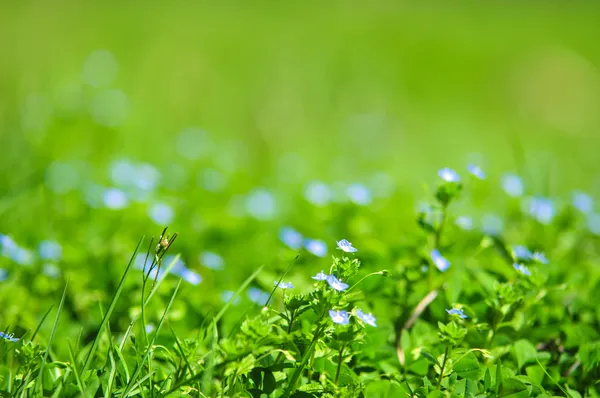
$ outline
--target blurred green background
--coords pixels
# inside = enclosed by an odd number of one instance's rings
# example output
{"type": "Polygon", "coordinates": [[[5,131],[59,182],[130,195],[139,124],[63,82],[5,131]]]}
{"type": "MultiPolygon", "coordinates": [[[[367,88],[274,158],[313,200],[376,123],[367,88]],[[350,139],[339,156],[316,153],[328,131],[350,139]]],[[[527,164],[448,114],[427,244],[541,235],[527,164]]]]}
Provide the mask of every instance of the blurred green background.
{"type": "MultiPolygon", "coordinates": [[[[213,297],[208,292],[234,288],[261,263],[286,265],[295,254],[278,243],[278,228],[289,224],[306,236],[325,240],[332,251],[334,240],[346,237],[371,253],[384,252],[385,245],[399,242],[407,231],[414,230],[415,203],[427,196],[422,183],[435,181],[438,168],[449,166],[464,174],[469,161],[480,164],[488,174],[488,182],[475,191],[477,202],[464,204],[475,212],[491,211],[507,200],[499,185],[504,172],[522,174],[528,194],[554,195],[565,200],[574,188],[596,193],[600,190],[598,154],[600,118],[600,8],[597,2],[367,2],[247,2],[110,3],[37,1],[4,3],[0,15],[0,137],[0,232],[33,249],[44,238],[63,243],[62,279],[28,285],[35,272],[22,274],[2,298],[3,322],[32,328],[47,304],[31,305],[31,315],[23,314],[19,303],[10,301],[17,294],[48,294],[55,300],[68,275],[84,293],[71,306],[74,318],[99,297],[108,298],[139,236],[159,233],[163,223],[147,216],[152,203],[166,203],[175,210],[168,224],[181,235],[174,248],[205,280],[196,305],[213,297]],[[120,212],[95,204],[92,190],[113,185],[110,169],[118,159],[154,166],[160,173],[158,187],[120,212]],[[302,197],[309,182],[320,180],[343,192],[348,183],[364,183],[374,194],[369,207],[352,206],[342,197],[342,207],[313,206],[302,197]],[[202,268],[197,256],[202,249],[221,253],[230,272],[218,275],[202,268]],[[261,209],[250,218],[255,201],[261,209]]],[[[326,259],[309,259],[311,273],[329,265],[326,259]]],[[[263,281],[267,289],[273,274],[267,274],[263,281]]],[[[4,261],[3,266],[12,271],[17,267],[4,261]]]]}

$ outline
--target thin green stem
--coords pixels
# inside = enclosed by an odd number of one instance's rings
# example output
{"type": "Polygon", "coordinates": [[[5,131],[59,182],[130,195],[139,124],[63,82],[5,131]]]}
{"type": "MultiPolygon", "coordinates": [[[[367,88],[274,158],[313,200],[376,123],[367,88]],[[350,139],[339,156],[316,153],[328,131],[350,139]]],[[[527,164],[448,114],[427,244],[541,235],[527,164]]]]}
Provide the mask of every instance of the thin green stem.
{"type": "Polygon", "coordinates": [[[450,346],[446,345],[443,362],[442,363],[441,367],[440,374],[437,385],[437,390],[440,390],[442,380],[444,375],[444,371],[445,365],[447,361],[449,349],[449,347],[450,346]]]}
{"type": "Polygon", "coordinates": [[[377,271],[379,272],[374,272],[367,275],[362,278],[356,283],[344,292],[346,292],[346,293],[350,291],[364,280],[369,277],[375,275],[383,275],[385,271],[377,271]]]}
{"type": "Polygon", "coordinates": [[[442,211],[441,220],[439,226],[436,231],[435,236],[434,248],[438,249],[440,245],[441,238],[443,230],[445,226],[447,214],[447,205],[443,205],[442,207],[442,211]]]}
{"type": "Polygon", "coordinates": [[[338,361],[338,365],[336,370],[335,381],[335,385],[338,385],[341,368],[343,360],[343,352],[345,347],[346,346],[342,345],[339,352],[338,361]]]}

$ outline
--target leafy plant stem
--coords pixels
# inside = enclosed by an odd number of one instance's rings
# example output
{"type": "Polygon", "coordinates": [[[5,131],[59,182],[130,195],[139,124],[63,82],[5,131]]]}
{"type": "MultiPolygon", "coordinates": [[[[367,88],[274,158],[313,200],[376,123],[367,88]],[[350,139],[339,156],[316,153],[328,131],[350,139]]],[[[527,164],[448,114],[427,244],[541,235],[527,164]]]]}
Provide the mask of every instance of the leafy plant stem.
{"type": "Polygon", "coordinates": [[[441,384],[444,374],[444,369],[447,361],[449,350],[449,345],[446,345],[443,361],[441,367],[440,374],[437,385],[437,390],[440,390],[441,386],[441,384]]]}

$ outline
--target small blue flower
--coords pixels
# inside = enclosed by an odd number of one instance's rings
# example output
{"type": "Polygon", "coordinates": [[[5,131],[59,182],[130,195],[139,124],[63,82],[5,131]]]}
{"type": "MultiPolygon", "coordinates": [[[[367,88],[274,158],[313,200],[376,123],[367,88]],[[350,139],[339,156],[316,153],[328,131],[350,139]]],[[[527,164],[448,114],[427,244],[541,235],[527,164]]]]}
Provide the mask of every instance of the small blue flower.
{"type": "Polygon", "coordinates": [[[501,181],[503,189],[505,193],[512,197],[518,197],[523,195],[524,191],[524,185],[522,179],[517,174],[508,173],[503,176],[501,181]]]}
{"type": "Polygon", "coordinates": [[[469,164],[468,166],[468,170],[470,174],[471,174],[477,178],[482,180],[486,178],[486,175],[484,171],[478,166],[473,164],[469,164]]]}
{"type": "Polygon", "coordinates": [[[250,287],[248,290],[247,295],[248,293],[248,298],[253,302],[259,305],[264,305],[266,304],[268,300],[270,295],[267,293],[259,289],[254,287],[250,287]]]}
{"type": "Polygon", "coordinates": [[[55,265],[51,263],[44,263],[42,272],[47,276],[53,278],[58,278],[60,275],[60,269],[55,265]]]}
{"type": "Polygon", "coordinates": [[[342,291],[346,290],[349,286],[348,284],[344,283],[338,279],[333,275],[329,275],[326,280],[329,285],[334,289],[338,291],[342,291]]]}
{"type": "Polygon", "coordinates": [[[352,202],[358,205],[365,206],[370,204],[372,200],[372,196],[370,191],[365,185],[358,183],[354,183],[349,186],[346,190],[348,196],[352,202]]]}
{"type": "Polygon", "coordinates": [[[448,182],[460,182],[460,177],[458,173],[452,169],[450,168],[443,168],[438,171],[438,173],[439,177],[448,182]]]}
{"type": "Polygon", "coordinates": [[[311,278],[318,281],[320,281],[327,280],[328,276],[327,274],[326,274],[322,271],[321,271],[315,275],[311,278]]]}
{"type": "Polygon", "coordinates": [[[129,200],[126,194],[122,190],[115,188],[110,188],[105,190],[103,194],[103,200],[104,206],[112,210],[118,210],[127,207],[129,200]]]}
{"type": "Polygon", "coordinates": [[[38,250],[40,258],[46,260],[59,260],[62,256],[62,246],[56,241],[47,240],[41,242],[38,247],[38,250]]]}
{"type": "Polygon", "coordinates": [[[296,250],[301,248],[303,241],[303,237],[301,233],[290,227],[282,227],[279,232],[279,237],[280,241],[290,248],[296,250]]]}
{"type": "Polygon", "coordinates": [[[464,230],[472,230],[473,228],[473,220],[471,217],[465,216],[460,216],[456,218],[455,223],[458,227],[464,230]]]}
{"type": "Polygon", "coordinates": [[[189,283],[195,286],[201,283],[202,281],[202,276],[197,273],[191,270],[186,268],[187,269],[183,269],[180,273],[180,276],[189,283]]]}
{"type": "Polygon", "coordinates": [[[327,253],[327,248],[326,244],[322,240],[312,239],[306,239],[304,245],[305,249],[309,252],[316,256],[320,257],[324,257],[327,253]]]}
{"type": "Polygon", "coordinates": [[[327,205],[333,200],[334,194],[333,190],[326,184],[320,181],[313,181],[306,186],[304,190],[304,195],[307,200],[314,205],[322,207],[327,205]]]}
{"type": "Polygon", "coordinates": [[[574,207],[582,213],[586,214],[590,214],[593,210],[593,201],[592,197],[585,193],[580,191],[575,191],[572,195],[572,203],[574,207]]]}
{"type": "MultiPolygon", "coordinates": [[[[228,290],[224,290],[220,295],[221,300],[226,303],[228,302],[234,297],[235,293],[235,292],[228,290]]],[[[239,304],[240,300],[240,298],[239,296],[235,298],[232,304],[235,305],[239,304]]]]}
{"type": "Polygon", "coordinates": [[[244,205],[247,213],[254,218],[261,221],[265,221],[273,219],[277,213],[277,202],[275,197],[269,190],[262,188],[257,188],[248,193],[244,201],[244,205]]]}
{"type": "Polygon", "coordinates": [[[1,282],[5,281],[8,277],[8,271],[6,269],[2,268],[0,268],[0,282],[1,282]]]}
{"type": "Polygon", "coordinates": [[[434,264],[440,271],[445,272],[450,266],[451,265],[449,261],[441,255],[438,249],[435,249],[430,252],[431,259],[434,264]]]}
{"type": "Polygon", "coordinates": [[[2,332],[0,332],[0,338],[2,338],[6,340],[11,342],[15,342],[19,341],[19,339],[14,337],[14,334],[11,333],[9,334],[2,332]]]}
{"type": "Polygon", "coordinates": [[[482,217],[482,228],[484,233],[491,236],[495,236],[499,235],[502,231],[504,227],[504,222],[502,218],[494,214],[487,214],[482,217]]]}
{"type": "Polygon", "coordinates": [[[516,260],[521,261],[529,261],[533,258],[533,253],[526,247],[522,245],[514,245],[512,248],[513,256],[516,260]]]}
{"type": "Polygon", "coordinates": [[[358,251],[357,249],[353,247],[351,243],[345,239],[343,239],[341,240],[336,242],[339,249],[345,252],[350,253],[354,253],[358,251]]]}
{"type": "Polygon", "coordinates": [[[349,313],[345,311],[339,311],[329,310],[329,315],[333,322],[337,324],[346,325],[349,323],[349,313]]]}
{"type": "Polygon", "coordinates": [[[531,276],[531,273],[529,269],[525,266],[521,264],[515,263],[514,262],[513,266],[517,271],[525,275],[530,276],[531,276]]]}
{"type": "Polygon", "coordinates": [[[556,213],[554,202],[548,198],[537,196],[529,199],[527,209],[529,214],[536,220],[541,223],[546,225],[551,223],[556,213]]]}
{"type": "Polygon", "coordinates": [[[600,236],[600,213],[592,213],[590,214],[589,214],[586,221],[588,229],[592,234],[600,236]]]}
{"type": "Polygon", "coordinates": [[[217,271],[224,269],[224,261],[222,257],[218,254],[210,251],[205,251],[200,254],[199,259],[201,264],[210,269],[217,271]]]}
{"type": "Polygon", "coordinates": [[[358,308],[355,312],[356,316],[364,322],[364,323],[374,327],[376,327],[376,319],[371,313],[367,314],[366,314],[359,309],[358,308]]]}
{"type": "Polygon", "coordinates": [[[159,202],[152,205],[148,210],[148,214],[153,221],[157,224],[162,225],[166,225],[172,222],[175,216],[174,210],[167,203],[159,202]]]}
{"type": "Polygon", "coordinates": [[[290,282],[280,282],[274,281],[274,285],[282,289],[287,289],[292,288],[294,287],[292,283],[290,282]]]}
{"type": "Polygon", "coordinates": [[[536,262],[543,264],[548,264],[549,261],[543,252],[535,251],[532,256],[532,259],[536,262]]]}
{"type": "Polygon", "coordinates": [[[451,315],[455,315],[462,319],[466,319],[468,317],[464,312],[462,309],[453,308],[451,309],[446,309],[446,312],[451,315]]]}
{"type": "Polygon", "coordinates": [[[155,330],[155,325],[152,323],[147,323],[145,327],[146,333],[150,334],[151,333],[155,330]]]}

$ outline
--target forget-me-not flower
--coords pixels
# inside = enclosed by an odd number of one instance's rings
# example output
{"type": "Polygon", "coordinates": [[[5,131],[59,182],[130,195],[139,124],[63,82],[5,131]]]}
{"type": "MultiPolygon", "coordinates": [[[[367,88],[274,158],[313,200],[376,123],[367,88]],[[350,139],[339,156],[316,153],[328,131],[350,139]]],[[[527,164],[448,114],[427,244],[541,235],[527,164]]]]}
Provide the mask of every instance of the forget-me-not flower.
{"type": "Polygon", "coordinates": [[[486,175],[484,171],[478,166],[473,164],[469,164],[468,166],[468,170],[470,174],[471,174],[477,178],[482,180],[486,178],[486,175]]]}
{"type": "Polygon", "coordinates": [[[0,282],[5,281],[8,277],[8,271],[6,269],[2,268],[0,268],[0,282]]]}
{"type": "Polygon", "coordinates": [[[109,188],[103,192],[103,202],[105,207],[114,210],[118,210],[127,207],[129,200],[126,194],[122,190],[115,188],[109,188]]]}
{"type": "Polygon", "coordinates": [[[532,256],[532,259],[537,262],[543,264],[548,264],[549,261],[543,252],[535,251],[532,256]]]}
{"type": "Polygon", "coordinates": [[[364,322],[364,323],[374,327],[376,327],[376,319],[371,313],[367,314],[366,314],[359,309],[358,308],[355,312],[356,316],[364,322]]]}
{"type": "Polygon", "coordinates": [[[327,274],[326,274],[322,271],[321,271],[315,275],[311,278],[318,281],[320,281],[327,280],[328,276],[327,274]]]}
{"type": "Polygon", "coordinates": [[[457,316],[462,319],[466,319],[468,317],[464,312],[462,309],[453,308],[451,309],[446,309],[446,311],[448,314],[457,316]]]}
{"type": "Polygon", "coordinates": [[[516,263],[514,263],[513,266],[517,271],[525,275],[530,276],[531,276],[531,273],[529,269],[524,265],[516,263]]]}
{"type": "Polygon", "coordinates": [[[280,282],[274,281],[274,285],[282,289],[287,289],[292,288],[294,287],[292,283],[290,282],[280,282]]]}
{"type": "Polygon", "coordinates": [[[346,290],[349,286],[349,285],[341,281],[334,275],[329,275],[326,280],[329,285],[334,289],[338,291],[342,291],[346,290]]]}
{"type": "Polygon", "coordinates": [[[443,168],[438,171],[438,173],[439,177],[448,182],[460,182],[460,177],[458,173],[454,170],[450,168],[443,168]]]}
{"type": "Polygon", "coordinates": [[[343,325],[347,325],[349,322],[349,313],[345,311],[339,311],[329,310],[329,313],[330,317],[334,323],[343,325]]]}
{"type": "Polygon", "coordinates": [[[347,187],[346,192],[348,196],[352,202],[358,205],[365,206],[370,204],[372,200],[372,195],[369,189],[364,185],[360,183],[353,183],[347,187]]]}
{"type": "Polygon", "coordinates": [[[201,283],[202,281],[202,276],[197,273],[196,272],[186,268],[180,272],[180,276],[189,283],[195,286],[201,283]]]}
{"type": "MultiPolygon", "coordinates": [[[[220,295],[221,300],[226,303],[229,302],[234,296],[235,294],[236,293],[230,290],[224,290],[220,295]]],[[[235,305],[239,304],[240,300],[240,297],[238,296],[234,299],[233,304],[234,305],[235,305]]]]}
{"type": "Polygon", "coordinates": [[[319,206],[325,206],[333,200],[334,194],[333,190],[326,184],[320,181],[313,181],[306,186],[304,190],[304,195],[307,200],[314,205],[319,206]]]}
{"type": "Polygon", "coordinates": [[[218,254],[211,251],[203,251],[199,256],[200,263],[206,267],[212,270],[218,271],[224,269],[224,261],[222,257],[218,254]]]}
{"type": "Polygon", "coordinates": [[[55,241],[47,240],[41,242],[38,247],[38,250],[40,258],[46,260],[59,260],[62,256],[62,248],[60,244],[55,241]]]}
{"type": "Polygon", "coordinates": [[[303,237],[301,233],[290,227],[282,227],[279,231],[279,237],[280,241],[290,248],[296,250],[301,248],[303,243],[303,237]]]}
{"type": "Polygon", "coordinates": [[[438,249],[435,249],[430,252],[431,259],[434,264],[439,270],[443,272],[447,270],[450,266],[451,265],[449,261],[441,255],[438,249]]]}
{"type": "Polygon", "coordinates": [[[266,304],[268,300],[270,295],[267,293],[259,289],[254,287],[250,287],[248,290],[247,295],[248,293],[248,298],[253,302],[259,305],[264,305],[266,304]]]}
{"type": "Polygon", "coordinates": [[[600,235],[600,213],[592,213],[590,214],[589,214],[586,221],[589,231],[595,235],[600,235]]]}
{"type": "Polygon", "coordinates": [[[512,197],[518,197],[523,195],[524,191],[524,187],[523,180],[518,175],[510,173],[506,173],[508,174],[504,174],[501,181],[503,189],[505,193],[512,197]]]}
{"type": "Polygon", "coordinates": [[[537,196],[529,199],[528,204],[528,212],[534,219],[543,224],[550,224],[552,221],[556,213],[554,202],[548,198],[537,196]]]}
{"type": "Polygon", "coordinates": [[[533,253],[526,247],[522,245],[516,245],[512,246],[513,257],[514,257],[518,260],[524,261],[528,261],[532,259],[533,255],[533,253]]]}
{"type": "Polygon", "coordinates": [[[341,250],[348,253],[354,253],[358,251],[358,249],[354,248],[351,243],[347,240],[346,239],[342,239],[342,240],[335,242],[337,243],[337,247],[341,250]]]}
{"type": "Polygon", "coordinates": [[[500,234],[504,227],[504,222],[502,218],[497,215],[493,214],[487,214],[482,217],[482,226],[483,232],[487,234],[492,236],[496,236],[500,234]]]}
{"type": "Polygon", "coordinates": [[[458,227],[464,230],[472,230],[473,228],[473,220],[471,217],[467,216],[460,216],[456,218],[455,223],[458,227]]]}
{"type": "Polygon", "coordinates": [[[326,244],[322,240],[312,239],[306,239],[304,243],[304,246],[306,250],[316,256],[320,257],[324,257],[327,253],[327,248],[326,244]]]}
{"type": "Polygon", "coordinates": [[[2,332],[0,332],[0,338],[2,338],[8,341],[12,342],[16,342],[20,339],[14,337],[14,334],[11,333],[9,334],[2,332]]]}
{"type": "Polygon", "coordinates": [[[592,197],[585,193],[581,191],[575,191],[572,195],[572,203],[575,208],[581,212],[585,214],[590,214],[593,210],[593,201],[592,197]]]}

